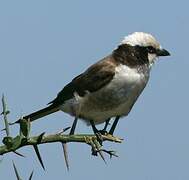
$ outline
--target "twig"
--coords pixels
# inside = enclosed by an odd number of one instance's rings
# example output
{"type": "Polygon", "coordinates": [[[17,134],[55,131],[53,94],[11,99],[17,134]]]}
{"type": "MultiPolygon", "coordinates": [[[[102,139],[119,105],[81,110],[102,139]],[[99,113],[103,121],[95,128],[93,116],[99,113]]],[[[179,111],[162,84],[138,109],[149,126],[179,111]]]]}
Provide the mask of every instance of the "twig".
{"type": "MultiPolygon", "coordinates": [[[[72,142],[85,143],[90,145],[90,143],[85,140],[87,139],[91,139],[96,140],[96,136],[93,134],[83,134],[67,135],[57,134],[54,134],[50,135],[44,135],[41,140],[41,141],[38,140],[41,135],[28,138],[28,139],[22,136],[17,136],[14,138],[12,138],[11,146],[4,145],[0,146],[0,155],[2,155],[10,152],[15,151],[20,148],[26,146],[43,144],[50,143],[60,142],[67,143],[72,142]]],[[[112,142],[121,143],[123,139],[109,135],[102,135],[102,140],[104,141],[108,141],[112,142]]]]}
{"type": "Polygon", "coordinates": [[[7,109],[6,103],[5,100],[4,93],[2,96],[2,100],[3,112],[2,112],[4,119],[6,134],[8,138],[10,136],[9,125],[7,117],[7,115],[9,112],[7,109]]]}

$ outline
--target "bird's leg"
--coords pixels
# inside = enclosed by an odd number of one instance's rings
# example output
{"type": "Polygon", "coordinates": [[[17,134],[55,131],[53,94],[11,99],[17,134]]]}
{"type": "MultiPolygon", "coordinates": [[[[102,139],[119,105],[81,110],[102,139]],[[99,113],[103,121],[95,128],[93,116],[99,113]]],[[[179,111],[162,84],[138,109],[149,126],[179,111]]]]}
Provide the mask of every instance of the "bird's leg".
{"type": "Polygon", "coordinates": [[[101,130],[98,131],[102,134],[107,134],[107,128],[109,124],[110,120],[110,118],[106,120],[105,123],[104,128],[101,130]]]}
{"type": "Polygon", "coordinates": [[[74,92],[74,96],[76,101],[77,102],[75,106],[73,106],[73,114],[75,114],[75,118],[70,131],[69,135],[73,135],[75,131],[75,130],[78,120],[81,108],[81,106],[79,102],[80,97],[77,92],[74,92]]]}
{"type": "Polygon", "coordinates": [[[110,118],[105,121],[105,125],[103,129],[102,130],[98,130],[95,125],[94,122],[95,121],[90,121],[90,123],[92,127],[94,133],[98,133],[105,134],[107,133],[107,128],[109,124],[110,120],[110,118]]]}
{"type": "Polygon", "coordinates": [[[109,124],[110,120],[110,118],[105,121],[105,125],[103,129],[103,131],[107,131],[106,130],[109,124]]]}
{"type": "Polygon", "coordinates": [[[76,116],[75,118],[71,128],[69,135],[73,135],[74,134],[77,123],[78,119],[76,116]]]}
{"type": "Polygon", "coordinates": [[[95,134],[99,132],[95,125],[93,120],[90,120],[90,123],[92,127],[93,131],[95,134]]]}
{"type": "Polygon", "coordinates": [[[114,131],[116,127],[120,117],[118,116],[117,116],[114,121],[112,126],[109,132],[109,134],[113,135],[114,131]]]}
{"type": "Polygon", "coordinates": [[[90,123],[92,127],[93,131],[97,138],[97,142],[98,141],[101,146],[103,141],[102,139],[100,131],[97,129],[95,125],[93,120],[90,120],[90,123]]]}

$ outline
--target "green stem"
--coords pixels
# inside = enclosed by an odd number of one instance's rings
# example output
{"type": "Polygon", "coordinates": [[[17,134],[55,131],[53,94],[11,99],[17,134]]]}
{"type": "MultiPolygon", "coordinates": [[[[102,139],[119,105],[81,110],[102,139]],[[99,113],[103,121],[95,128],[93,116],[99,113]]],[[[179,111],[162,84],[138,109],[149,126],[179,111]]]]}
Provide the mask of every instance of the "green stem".
{"type": "MultiPolygon", "coordinates": [[[[15,151],[20,148],[25,146],[36,145],[42,144],[59,142],[68,143],[72,142],[85,143],[90,145],[90,139],[95,140],[96,140],[96,136],[95,135],[87,134],[83,134],[67,135],[55,134],[51,134],[53,135],[49,135],[43,136],[41,141],[39,143],[39,136],[29,137],[31,138],[27,139],[23,137],[19,137],[23,139],[21,141],[20,139],[20,144],[14,145],[14,138],[12,147],[9,147],[9,148],[5,145],[0,146],[0,155],[2,155],[10,152],[15,151]]],[[[123,141],[120,138],[109,135],[102,135],[102,140],[104,141],[108,141],[113,142],[120,143],[123,141]]],[[[18,143],[18,139],[17,142],[15,139],[15,143],[18,143]]]]}

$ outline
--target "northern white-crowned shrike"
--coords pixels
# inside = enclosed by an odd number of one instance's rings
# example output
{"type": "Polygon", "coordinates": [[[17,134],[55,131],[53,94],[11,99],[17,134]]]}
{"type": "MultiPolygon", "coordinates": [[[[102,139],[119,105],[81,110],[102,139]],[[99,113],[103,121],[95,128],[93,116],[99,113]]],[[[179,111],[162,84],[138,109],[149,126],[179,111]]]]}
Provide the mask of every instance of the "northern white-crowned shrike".
{"type": "Polygon", "coordinates": [[[79,118],[92,125],[94,131],[95,129],[95,124],[107,122],[114,116],[116,119],[110,131],[112,135],[119,118],[128,115],[128,114],[139,96],[147,84],[150,74],[151,67],[159,56],[169,56],[170,54],[167,50],[163,49],[155,38],[150,34],[142,32],[136,32],[125,37],[118,46],[112,53],[88,68],[87,70],[76,77],[60,91],[55,99],[48,104],[50,105],[45,108],[25,116],[24,119],[29,119],[33,121],[60,110],[75,117],[75,119],[70,133],[73,134],[75,129],[76,123],[79,118]]]}

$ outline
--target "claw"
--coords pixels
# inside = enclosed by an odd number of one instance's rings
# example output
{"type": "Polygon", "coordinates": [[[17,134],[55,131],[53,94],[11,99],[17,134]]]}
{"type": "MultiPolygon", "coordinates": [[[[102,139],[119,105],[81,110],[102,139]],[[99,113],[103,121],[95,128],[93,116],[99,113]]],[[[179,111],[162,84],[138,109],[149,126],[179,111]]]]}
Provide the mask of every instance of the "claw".
{"type": "Polygon", "coordinates": [[[102,134],[105,133],[105,130],[99,131],[96,127],[94,123],[95,122],[91,120],[90,123],[92,127],[93,131],[97,138],[97,140],[102,147],[103,137],[102,139],[102,134]],[[102,133],[101,134],[101,132],[102,132],[102,133]]]}
{"type": "Polygon", "coordinates": [[[97,140],[102,147],[103,140],[102,135],[100,132],[96,132],[98,133],[95,133],[97,140]]]}
{"type": "Polygon", "coordinates": [[[114,156],[115,157],[119,157],[116,153],[116,151],[110,150],[109,151],[105,149],[100,149],[100,151],[102,151],[110,155],[110,159],[114,156]]]}

